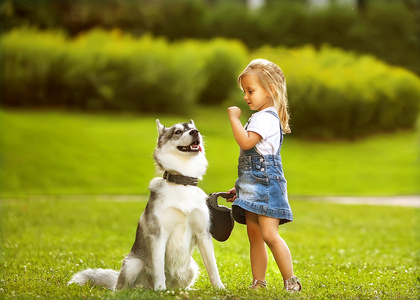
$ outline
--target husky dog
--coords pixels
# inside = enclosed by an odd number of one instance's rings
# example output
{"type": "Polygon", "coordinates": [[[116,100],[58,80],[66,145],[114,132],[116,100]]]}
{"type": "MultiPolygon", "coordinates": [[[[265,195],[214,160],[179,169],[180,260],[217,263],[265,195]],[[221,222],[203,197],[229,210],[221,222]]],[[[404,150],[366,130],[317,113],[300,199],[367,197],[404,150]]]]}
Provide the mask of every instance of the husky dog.
{"type": "Polygon", "coordinates": [[[75,274],[69,282],[81,285],[88,283],[105,287],[112,290],[118,290],[134,287],[140,287],[158,290],[164,289],[189,288],[194,282],[198,273],[198,267],[192,256],[193,248],[198,247],[212,285],[218,288],[224,288],[219,275],[216,263],[211,236],[209,232],[210,222],[209,210],[206,204],[207,195],[201,189],[196,186],[198,181],[206,173],[207,163],[202,138],[192,120],[188,123],[180,123],[166,129],[157,119],[158,138],[157,146],[154,152],[154,158],[157,168],[164,173],[163,177],[154,178],[149,185],[150,195],[147,205],[139,220],[135,241],[130,252],[123,261],[120,271],[99,269],[88,269],[75,274]]]}

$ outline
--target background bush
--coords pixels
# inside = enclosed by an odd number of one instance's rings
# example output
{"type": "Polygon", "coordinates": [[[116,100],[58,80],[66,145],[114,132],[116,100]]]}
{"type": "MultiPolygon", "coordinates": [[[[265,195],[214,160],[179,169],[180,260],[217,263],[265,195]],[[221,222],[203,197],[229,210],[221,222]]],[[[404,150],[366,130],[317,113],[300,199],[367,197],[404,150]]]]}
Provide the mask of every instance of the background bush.
{"type": "Polygon", "coordinates": [[[62,34],[42,34],[27,30],[11,31],[11,33],[1,38],[0,57],[0,61],[2,70],[1,75],[2,98],[1,103],[10,106],[45,106],[50,105],[60,93],[61,86],[64,81],[60,79],[62,76],[62,72],[66,69],[64,60],[66,49],[65,45],[66,41],[62,34]]]}
{"type": "Polygon", "coordinates": [[[58,33],[39,32],[27,29],[11,31],[1,38],[1,52],[2,80],[1,85],[3,96],[0,103],[7,106],[42,107],[60,107],[85,110],[128,110],[146,112],[185,112],[199,100],[215,103],[225,100],[235,87],[233,83],[246,58],[246,48],[241,44],[233,41],[219,40],[204,42],[187,41],[169,44],[166,40],[144,36],[138,40],[115,30],[109,33],[99,30],[92,31],[73,40],[68,40],[58,33]]]}
{"type": "Polygon", "coordinates": [[[401,65],[420,75],[420,2],[411,0],[398,1],[368,0],[365,10],[359,11],[353,5],[318,7],[312,7],[303,1],[268,0],[266,6],[259,10],[251,11],[246,8],[245,1],[223,0],[206,1],[202,0],[87,0],[39,0],[35,1],[19,0],[0,0],[0,28],[4,33],[17,26],[27,25],[36,26],[42,29],[60,28],[73,37],[98,26],[107,30],[118,28],[133,35],[139,36],[149,33],[155,36],[163,36],[172,41],[188,38],[205,39],[219,37],[239,39],[253,50],[264,45],[294,47],[309,44],[319,47],[325,44],[362,53],[370,53],[391,64],[401,65]]]}
{"type": "Polygon", "coordinates": [[[195,102],[198,93],[204,83],[202,73],[203,59],[196,54],[196,45],[187,43],[170,46],[164,39],[153,39],[146,35],[137,41],[116,31],[110,35],[102,31],[94,31],[69,43],[68,59],[70,67],[66,73],[65,83],[68,82],[71,99],[78,101],[75,106],[79,108],[117,110],[150,111],[164,111],[181,112],[187,110],[189,106],[195,102]]]}
{"type": "Polygon", "coordinates": [[[202,47],[199,51],[204,54],[205,60],[204,71],[206,79],[206,83],[199,95],[199,103],[206,104],[220,104],[232,96],[229,94],[234,90],[236,90],[236,85],[231,83],[236,82],[237,77],[244,67],[247,62],[249,56],[248,52],[240,42],[231,41],[228,43],[222,39],[216,39],[209,42],[201,43],[202,47]]]}
{"type": "Polygon", "coordinates": [[[172,42],[149,36],[134,38],[117,30],[109,32],[94,30],[74,39],[67,39],[61,34],[22,29],[13,31],[2,36],[0,42],[1,49],[0,62],[3,77],[0,84],[3,94],[0,104],[10,107],[58,107],[82,110],[127,110],[141,112],[154,112],[187,113],[192,106],[199,102],[207,104],[219,104],[229,99],[240,105],[245,105],[235,82],[239,73],[253,57],[263,57],[276,62],[286,73],[292,117],[292,131],[298,135],[354,138],[368,133],[414,127],[419,112],[420,98],[420,79],[408,71],[401,68],[390,66],[370,56],[360,56],[325,46],[318,50],[311,46],[288,49],[284,48],[264,47],[249,53],[240,42],[218,39],[206,42],[194,41],[172,42]]]}
{"type": "Polygon", "coordinates": [[[353,138],[371,132],[386,131],[414,127],[419,112],[420,102],[420,79],[412,73],[404,69],[390,66],[370,56],[360,56],[334,48],[324,47],[318,51],[311,46],[292,49],[264,47],[254,52],[254,57],[264,57],[277,63],[284,70],[288,84],[288,93],[292,118],[292,132],[302,135],[308,135],[328,137],[346,137],[353,138]]]}

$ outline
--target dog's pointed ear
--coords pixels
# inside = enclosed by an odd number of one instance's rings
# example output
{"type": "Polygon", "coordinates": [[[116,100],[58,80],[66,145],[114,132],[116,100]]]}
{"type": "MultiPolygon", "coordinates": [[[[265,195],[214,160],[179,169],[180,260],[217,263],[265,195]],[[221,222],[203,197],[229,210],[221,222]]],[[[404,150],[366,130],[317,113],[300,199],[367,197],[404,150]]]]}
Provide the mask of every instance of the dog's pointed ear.
{"type": "Polygon", "coordinates": [[[159,119],[156,120],[157,128],[159,136],[163,134],[165,130],[165,126],[164,126],[160,123],[159,119]]]}
{"type": "Polygon", "coordinates": [[[191,119],[190,122],[190,123],[194,128],[195,126],[194,121],[191,119]]]}

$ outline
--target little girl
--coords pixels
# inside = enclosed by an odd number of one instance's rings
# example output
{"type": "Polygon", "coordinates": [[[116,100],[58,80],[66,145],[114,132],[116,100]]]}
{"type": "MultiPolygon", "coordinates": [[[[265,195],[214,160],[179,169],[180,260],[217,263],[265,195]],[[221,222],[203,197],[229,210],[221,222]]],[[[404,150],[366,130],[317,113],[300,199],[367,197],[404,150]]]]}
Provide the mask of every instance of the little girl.
{"type": "Polygon", "coordinates": [[[287,291],[301,291],[301,286],[293,272],[292,258],[288,246],[278,233],[278,226],[293,220],[292,212],[288,201],[286,180],[283,172],[280,151],[283,139],[283,133],[290,133],[285,77],[282,71],[275,63],[262,59],[256,59],[251,62],[239,76],[238,85],[244,93],[244,98],[250,109],[256,111],[243,128],[240,120],[241,110],[237,107],[228,107],[228,113],[234,137],[240,147],[240,154],[238,168],[238,178],[235,187],[228,192],[236,195],[228,201],[234,202],[232,206],[232,214],[237,223],[247,224],[247,231],[250,244],[250,255],[253,280],[250,288],[255,289],[262,287],[267,288],[265,279],[268,261],[268,256],[265,244],[270,248],[284,281],[284,286],[287,291]]]}

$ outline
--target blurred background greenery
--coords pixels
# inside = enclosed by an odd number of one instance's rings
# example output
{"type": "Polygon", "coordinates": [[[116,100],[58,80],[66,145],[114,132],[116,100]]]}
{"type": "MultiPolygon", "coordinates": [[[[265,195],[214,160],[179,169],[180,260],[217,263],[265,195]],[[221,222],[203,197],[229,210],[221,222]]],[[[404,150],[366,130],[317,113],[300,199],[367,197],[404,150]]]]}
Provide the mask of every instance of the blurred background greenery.
{"type": "Polygon", "coordinates": [[[252,58],[262,57],[272,60],[284,70],[288,83],[292,134],[283,151],[291,194],[299,195],[361,195],[420,194],[420,160],[418,148],[418,118],[420,107],[420,3],[415,0],[280,1],[210,0],[0,0],[1,120],[3,124],[0,137],[1,155],[0,183],[2,195],[81,193],[147,193],[146,184],[153,175],[151,158],[156,136],[153,119],[163,118],[167,124],[193,118],[206,138],[210,167],[203,184],[210,190],[229,188],[234,178],[237,151],[225,115],[225,108],[233,104],[245,108],[243,120],[251,113],[244,107],[241,93],[236,84],[237,75],[252,58]],[[96,153],[105,155],[98,160],[96,153]]]}
{"type": "Polygon", "coordinates": [[[154,177],[153,152],[157,136],[155,118],[168,126],[193,119],[203,135],[209,167],[200,186],[207,193],[228,190],[234,185],[239,148],[232,136],[226,110],[227,106],[238,105],[243,108],[242,122],[251,114],[236,83],[237,74],[255,57],[271,59],[283,69],[287,79],[292,133],[285,137],[282,154],[290,199],[296,221],[280,229],[292,252],[296,273],[302,280],[304,289],[299,298],[384,299],[414,299],[418,293],[419,208],[347,206],[311,201],[312,196],[369,196],[420,195],[420,1],[414,0],[0,0],[0,241],[0,298],[162,298],[246,299],[281,298],[282,280],[273,260],[269,265],[268,279],[271,288],[257,295],[246,290],[251,276],[247,262],[248,249],[243,226],[235,226],[230,242],[214,245],[219,269],[228,289],[224,292],[212,291],[204,271],[190,295],[182,291],[155,293],[140,290],[109,294],[106,290],[65,286],[73,272],[89,267],[117,268],[135,233],[135,225],[147,198],[149,181],[154,177]]]}

